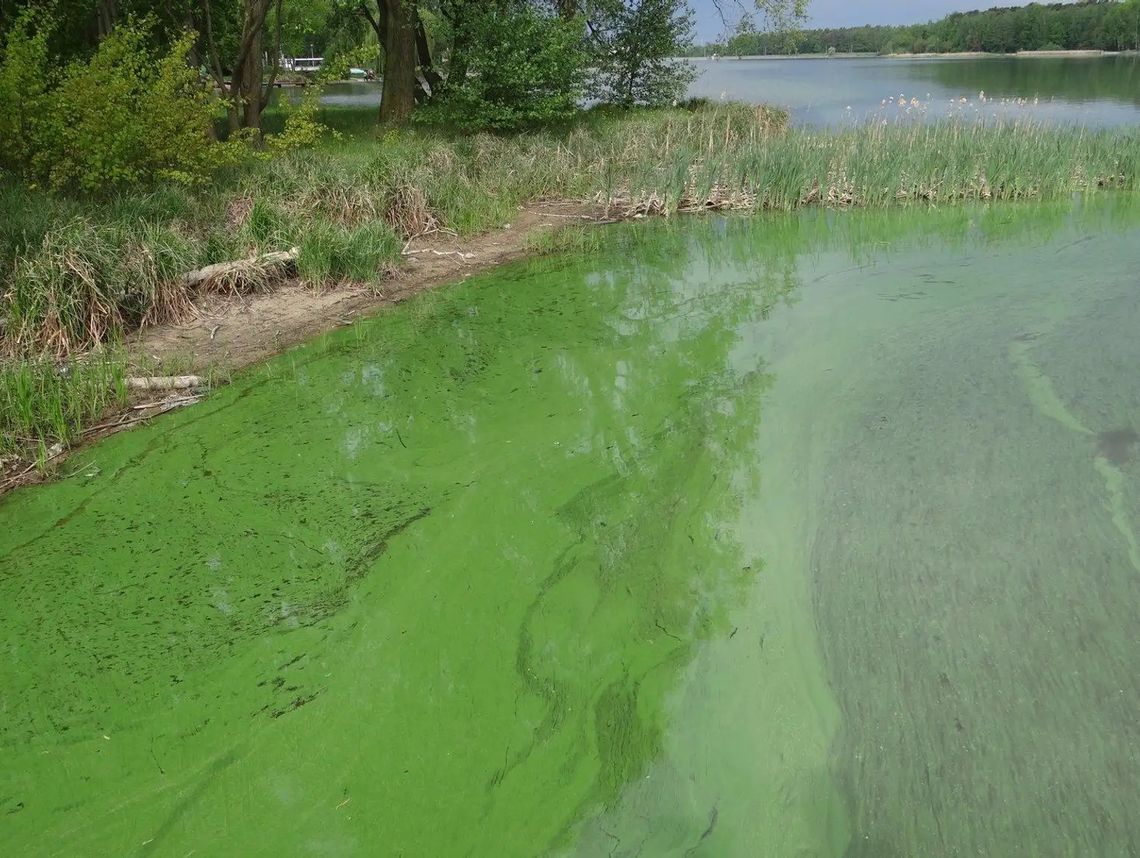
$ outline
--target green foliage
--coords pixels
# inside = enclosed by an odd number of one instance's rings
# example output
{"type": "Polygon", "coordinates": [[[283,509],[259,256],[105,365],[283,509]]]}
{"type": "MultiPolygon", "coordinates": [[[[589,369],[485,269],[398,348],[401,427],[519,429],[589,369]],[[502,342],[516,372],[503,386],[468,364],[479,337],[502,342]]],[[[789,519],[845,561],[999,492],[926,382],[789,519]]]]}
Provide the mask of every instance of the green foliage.
{"type": "Polygon", "coordinates": [[[321,91],[318,85],[307,89],[299,103],[285,111],[284,127],[280,134],[266,135],[266,144],[271,153],[278,153],[303,148],[308,148],[317,144],[327,135],[338,136],[337,132],[331,130],[319,120],[321,91]]]}
{"type": "Polygon", "coordinates": [[[345,54],[339,54],[332,57],[325,58],[322,67],[315,77],[318,82],[331,82],[349,79],[351,63],[349,57],[345,54]]]}
{"type": "Polygon", "coordinates": [[[472,5],[465,12],[457,42],[467,46],[460,58],[451,60],[453,69],[460,65],[467,72],[452,74],[444,94],[417,118],[430,122],[445,122],[465,130],[511,130],[565,120],[576,111],[584,89],[587,61],[582,42],[584,26],[580,20],[568,21],[540,11],[524,0],[499,0],[486,5],[472,5]]]}
{"type": "Polygon", "coordinates": [[[17,18],[0,51],[0,173],[6,172],[23,177],[29,173],[30,160],[38,145],[41,133],[40,126],[47,96],[48,40],[49,22],[41,19],[37,28],[36,15],[28,8],[17,18]]]}
{"type": "Polygon", "coordinates": [[[47,27],[33,28],[31,15],[23,15],[9,33],[0,72],[0,167],[29,181],[45,183],[56,189],[101,192],[162,182],[189,184],[201,181],[215,169],[242,156],[240,145],[218,143],[209,135],[216,103],[187,61],[195,38],[187,32],[177,37],[165,52],[151,47],[149,24],[120,24],[88,59],[76,59],[60,72],[54,73],[46,49],[47,27]]]}
{"type": "Polygon", "coordinates": [[[375,69],[378,61],[379,49],[373,38],[350,48],[342,49],[330,57],[327,56],[317,77],[319,81],[334,81],[351,79],[351,69],[355,68],[367,70],[375,69]]]}
{"type": "Polygon", "coordinates": [[[677,59],[691,42],[693,27],[692,13],[684,0],[601,0],[593,21],[599,47],[596,57],[596,94],[601,100],[623,105],[662,105],[681,98],[696,75],[696,70],[687,62],[677,59]]]}
{"type": "Polygon", "coordinates": [[[189,33],[180,37],[165,54],[156,54],[148,47],[146,27],[121,24],[101,45],[89,61],[71,63],[50,98],[42,149],[33,160],[38,174],[48,176],[52,187],[96,191],[164,181],[188,184],[200,180],[227,159],[228,151],[208,136],[214,109],[213,100],[186,61],[194,39],[189,33]]]}

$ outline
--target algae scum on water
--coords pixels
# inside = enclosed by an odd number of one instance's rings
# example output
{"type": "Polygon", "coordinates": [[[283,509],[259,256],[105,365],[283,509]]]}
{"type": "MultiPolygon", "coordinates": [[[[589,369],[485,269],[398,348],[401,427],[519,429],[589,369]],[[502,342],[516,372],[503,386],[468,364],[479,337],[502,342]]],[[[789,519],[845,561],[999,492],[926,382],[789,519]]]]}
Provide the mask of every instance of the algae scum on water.
{"type": "Polygon", "coordinates": [[[1128,855],[1140,839],[1135,613],[1140,602],[1137,431],[1140,427],[1140,211],[1129,197],[1058,207],[839,213],[625,225],[599,233],[596,252],[512,266],[431,294],[280,356],[200,405],[76,454],[63,480],[0,500],[0,748],[0,837],[14,855],[859,855],[1128,855]]]}

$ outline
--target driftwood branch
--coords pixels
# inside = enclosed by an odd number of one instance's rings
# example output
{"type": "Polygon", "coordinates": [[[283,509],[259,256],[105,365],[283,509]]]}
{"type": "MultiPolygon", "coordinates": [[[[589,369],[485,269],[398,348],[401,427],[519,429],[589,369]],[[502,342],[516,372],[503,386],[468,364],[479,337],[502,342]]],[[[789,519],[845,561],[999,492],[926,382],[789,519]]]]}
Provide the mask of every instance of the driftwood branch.
{"type": "Polygon", "coordinates": [[[263,276],[278,271],[293,267],[300,253],[296,247],[286,251],[276,251],[247,259],[214,264],[182,275],[182,283],[187,286],[196,286],[213,281],[233,281],[259,274],[263,276]]]}
{"type": "Polygon", "coordinates": [[[188,375],[184,376],[131,377],[126,380],[127,388],[131,390],[153,391],[176,390],[184,390],[197,388],[205,386],[205,380],[199,376],[188,375]]]}

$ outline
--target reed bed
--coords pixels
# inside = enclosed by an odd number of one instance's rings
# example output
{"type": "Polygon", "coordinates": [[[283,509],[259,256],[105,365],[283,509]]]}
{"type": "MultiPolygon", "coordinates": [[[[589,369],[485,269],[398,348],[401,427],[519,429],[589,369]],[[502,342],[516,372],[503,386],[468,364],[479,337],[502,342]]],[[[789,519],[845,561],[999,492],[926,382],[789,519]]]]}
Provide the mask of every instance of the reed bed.
{"type": "MultiPolygon", "coordinates": [[[[613,218],[709,210],[788,211],[807,206],[851,207],[1052,198],[1083,192],[1136,189],[1140,165],[1140,129],[1100,130],[1047,127],[1026,117],[999,123],[965,117],[927,123],[905,114],[836,130],[788,129],[782,112],[733,104],[694,103],[671,109],[622,112],[598,108],[566,127],[505,137],[486,134],[458,137],[436,129],[415,127],[374,137],[356,111],[327,113],[326,121],[357,132],[311,150],[288,153],[235,168],[207,189],[168,188],[109,199],[70,199],[0,183],[0,406],[0,450],[14,438],[68,440],[82,422],[114,400],[95,393],[108,366],[58,363],[120,338],[136,327],[185,319],[202,290],[263,291],[274,287],[273,279],[257,272],[222,283],[186,284],[181,275],[195,268],[297,247],[296,276],[314,286],[378,282],[390,274],[409,238],[440,229],[466,237],[512,222],[520,205],[543,199],[584,201],[613,218]]],[[[554,240],[538,237],[536,252],[554,240]]]]}
{"type": "MultiPolygon", "coordinates": [[[[929,202],[1041,199],[1085,191],[1135,188],[1140,165],[1140,131],[1051,128],[1028,121],[985,123],[964,119],[941,122],[885,121],[831,131],[788,130],[778,111],[731,104],[626,113],[593,110],[568,128],[528,135],[453,137],[427,128],[388,133],[378,139],[353,139],[252,164],[204,191],[169,190],[106,201],[59,200],[44,193],[7,188],[0,191],[0,276],[4,277],[2,349],[9,355],[65,354],[99,344],[141,325],[179,320],[192,312],[195,288],[180,283],[178,275],[193,268],[299,246],[298,276],[314,285],[377,281],[389,273],[407,239],[442,227],[467,236],[511,222],[518,206],[543,198],[589,201],[615,217],[719,209],[785,211],[808,205],[877,206],[929,202]]],[[[262,291],[273,286],[251,274],[248,282],[226,283],[226,291],[262,291]]]]}

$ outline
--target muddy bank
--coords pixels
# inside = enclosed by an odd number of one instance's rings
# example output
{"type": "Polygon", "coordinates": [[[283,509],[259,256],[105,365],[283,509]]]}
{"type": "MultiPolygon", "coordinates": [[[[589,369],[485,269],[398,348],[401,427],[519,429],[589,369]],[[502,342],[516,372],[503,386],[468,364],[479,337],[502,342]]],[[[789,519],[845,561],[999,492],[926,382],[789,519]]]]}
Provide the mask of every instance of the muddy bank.
{"type": "MultiPolygon", "coordinates": [[[[196,317],[187,323],[144,328],[133,334],[126,343],[134,367],[175,363],[185,372],[222,378],[336,327],[344,326],[427,289],[457,282],[473,274],[537,251],[534,244],[540,235],[567,227],[611,221],[602,207],[579,202],[545,201],[522,207],[512,222],[493,232],[464,239],[441,231],[410,240],[404,248],[400,269],[381,285],[342,284],[319,291],[292,279],[269,293],[236,297],[205,295],[196,303],[196,317]]],[[[48,449],[48,467],[36,468],[34,450],[24,457],[0,458],[0,495],[21,486],[42,482],[66,471],[65,462],[89,443],[138,425],[168,410],[166,397],[140,392],[122,409],[105,414],[89,428],[83,443],[69,450],[48,449]]],[[[175,407],[185,406],[183,392],[174,392],[168,402],[175,407]]]]}
{"type": "Polygon", "coordinates": [[[349,284],[319,291],[291,280],[269,294],[233,298],[209,297],[200,303],[198,317],[188,323],[143,329],[133,336],[130,346],[132,354],[152,359],[179,358],[198,371],[213,366],[235,371],[278,353],[323,332],[352,322],[356,317],[399,302],[419,292],[455,281],[526,254],[539,234],[569,225],[595,223],[605,218],[601,209],[580,203],[539,202],[520,210],[515,221],[489,234],[463,239],[441,232],[410,240],[404,249],[401,269],[379,287],[349,284]]]}

